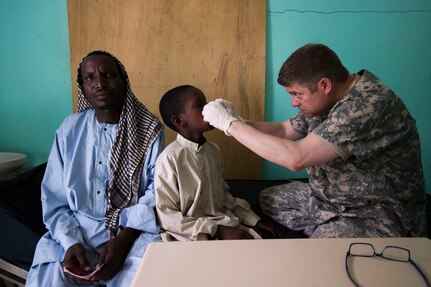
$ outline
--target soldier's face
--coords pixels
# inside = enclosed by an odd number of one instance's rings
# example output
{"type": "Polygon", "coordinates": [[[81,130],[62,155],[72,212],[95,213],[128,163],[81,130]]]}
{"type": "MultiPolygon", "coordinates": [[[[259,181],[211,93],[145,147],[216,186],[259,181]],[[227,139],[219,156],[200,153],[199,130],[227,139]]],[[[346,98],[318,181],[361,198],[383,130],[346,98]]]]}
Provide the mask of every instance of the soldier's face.
{"type": "Polygon", "coordinates": [[[291,106],[298,108],[299,111],[307,117],[312,117],[320,114],[325,111],[327,103],[326,102],[327,97],[325,95],[322,90],[318,88],[315,92],[311,92],[309,88],[305,86],[301,85],[297,83],[293,83],[292,85],[285,87],[286,91],[291,95],[291,106]]]}

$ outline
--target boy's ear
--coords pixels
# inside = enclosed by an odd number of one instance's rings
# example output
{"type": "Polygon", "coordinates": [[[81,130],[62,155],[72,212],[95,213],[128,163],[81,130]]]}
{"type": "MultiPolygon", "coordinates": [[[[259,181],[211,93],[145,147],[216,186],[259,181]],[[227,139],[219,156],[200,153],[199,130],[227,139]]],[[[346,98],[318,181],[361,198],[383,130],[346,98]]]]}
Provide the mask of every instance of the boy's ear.
{"type": "Polygon", "coordinates": [[[175,127],[177,127],[177,128],[182,126],[183,122],[182,118],[179,116],[172,116],[171,119],[172,122],[175,127]]]}

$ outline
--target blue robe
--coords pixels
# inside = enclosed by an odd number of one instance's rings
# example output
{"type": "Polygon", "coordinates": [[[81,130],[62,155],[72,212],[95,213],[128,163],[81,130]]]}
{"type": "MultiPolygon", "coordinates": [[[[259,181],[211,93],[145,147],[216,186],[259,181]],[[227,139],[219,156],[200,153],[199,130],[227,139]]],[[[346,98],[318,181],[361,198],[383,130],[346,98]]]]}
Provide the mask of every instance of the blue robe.
{"type": "MultiPolygon", "coordinates": [[[[55,139],[49,158],[41,190],[44,223],[49,231],[38,242],[32,266],[29,272],[26,286],[76,286],[73,281],[63,274],[62,262],[66,249],[79,242],[84,246],[88,260],[93,267],[97,262],[97,257],[102,247],[109,239],[104,219],[105,214],[108,204],[109,161],[112,147],[118,128],[118,124],[99,123],[96,118],[94,109],[90,109],[83,112],[70,115],[66,118],[57,131],[55,139]]],[[[139,200],[137,204],[123,210],[119,219],[119,227],[128,227],[143,231],[132,247],[125,262],[123,269],[112,279],[106,282],[98,282],[110,286],[129,286],[146,248],[150,242],[160,241],[159,228],[155,217],[154,172],[156,159],[163,148],[164,136],[162,132],[151,145],[144,162],[139,190],[139,200]]]]}

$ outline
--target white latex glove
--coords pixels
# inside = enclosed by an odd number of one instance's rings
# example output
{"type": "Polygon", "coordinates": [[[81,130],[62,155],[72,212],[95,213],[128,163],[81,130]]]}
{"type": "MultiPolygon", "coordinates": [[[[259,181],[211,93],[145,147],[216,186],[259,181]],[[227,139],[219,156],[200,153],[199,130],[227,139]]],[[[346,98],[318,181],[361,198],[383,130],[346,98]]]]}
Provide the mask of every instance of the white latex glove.
{"type": "Polygon", "coordinates": [[[214,101],[217,103],[221,103],[232,116],[237,117],[237,112],[236,114],[235,108],[232,102],[224,99],[219,98],[214,101]]]}
{"type": "Polygon", "coordinates": [[[242,117],[237,114],[234,106],[232,102],[224,99],[218,98],[220,99],[216,99],[215,102],[221,103],[231,115],[239,119],[240,121],[245,122],[242,117]]]}
{"type": "Polygon", "coordinates": [[[230,111],[219,101],[212,101],[205,105],[202,113],[205,121],[210,123],[214,127],[225,132],[226,135],[231,136],[228,132],[230,125],[233,121],[240,120],[237,116],[233,115],[231,111],[230,111]]]}

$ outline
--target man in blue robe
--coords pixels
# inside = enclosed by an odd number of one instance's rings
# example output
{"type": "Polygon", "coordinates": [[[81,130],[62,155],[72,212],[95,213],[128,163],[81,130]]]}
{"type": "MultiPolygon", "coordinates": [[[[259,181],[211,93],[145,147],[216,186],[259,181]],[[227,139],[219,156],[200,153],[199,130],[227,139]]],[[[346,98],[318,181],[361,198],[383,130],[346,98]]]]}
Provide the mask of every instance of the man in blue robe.
{"type": "Polygon", "coordinates": [[[154,212],[155,202],[153,183],[155,162],[163,147],[164,136],[162,124],[132,93],[126,72],[122,64],[112,55],[103,51],[94,51],[87,55],[79,65],[77,77],[78,87],[78,112],[67,117],[57,130],[42,184],[42,194],[43,220],[48,230],[38,243],[26,286],[72,286],[81,285],[130,286],[132,280],[145,250],[150,242],[160,241],[159,230],[154,212]],[[84,279],[66,273],[64,268],[77,269],[83,274],[101,268],[95,275],[84,279]]]}

